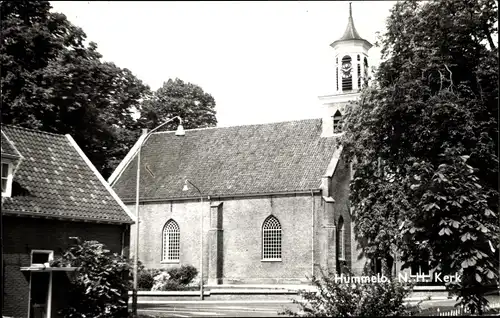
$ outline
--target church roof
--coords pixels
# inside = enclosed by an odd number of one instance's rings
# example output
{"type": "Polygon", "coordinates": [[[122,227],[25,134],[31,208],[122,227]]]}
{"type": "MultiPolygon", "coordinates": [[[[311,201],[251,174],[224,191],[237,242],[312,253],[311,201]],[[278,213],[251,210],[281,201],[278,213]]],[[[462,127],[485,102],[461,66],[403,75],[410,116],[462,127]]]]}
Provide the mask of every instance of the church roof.
{"type": "MultiPolygon", "coordinates": [[[[200,197],[199,193],[191,187],[190,191],[182,191],[186,178],[198,187],[204,196],[208,195],[212,197],[223,196],[316,190],[320,188],[321,180],[333,156],[336,146],[335,137],[321,137],[321,118],[304,120],[254,125],[186,130],[185,136],[175,136],[174,132],[165,132],[153,133],[142,147],[141,155],[140,194],[141,199],[162,200],[200,197]]],[[[124,202],[135,202],[137,160],[135,154],[131,154],[130,161],[111,183],[113,188],[124,202]]]]}
{"type": "Polygon", "coordinates": [[[13,215],[85,221],[91,221],[101,223],[115,223],[124,224],[134,222],[126,207],[86,157],[70,136],[50,133],[8,125],[2,125],[2,153],[4,149],[4,138],[10,140],[13,149],[17,149],[22,156],[14,165],[16,169],[13,176],[12,192],[10,197],[2,197],[2,209],[4,213],[13,215]]]}
{"type": "Polygon", "coordinates": [[[333,46],[338,43],[343,41],[356,40],[364,41],[369,44],[371,48],[371,44],[360,36],[355,27],[352,15],[352,12],[351,3],[349,3],[349,14],[348,23],[345,31],[342,37],[331,44],[331,46],[333,46]]]}

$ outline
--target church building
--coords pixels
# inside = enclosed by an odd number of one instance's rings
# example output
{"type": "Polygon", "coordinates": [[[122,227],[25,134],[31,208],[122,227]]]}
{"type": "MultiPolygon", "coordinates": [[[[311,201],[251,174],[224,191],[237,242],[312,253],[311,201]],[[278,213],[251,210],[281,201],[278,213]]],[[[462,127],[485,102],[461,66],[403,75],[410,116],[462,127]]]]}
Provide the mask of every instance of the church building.
{"type": "MultiPolygon", "coordinates": [[[[312,275],[320,275],[321,270],[335,272],[343,263],[359,274],[367,261],[360,257],[360,251],[354,237],[349,200],[349,185],[352,175],[350,164],[342,160],[339,138],[342,134],[342,119],[347,103],[358,98],[360,89],[368,83],[369,51],[372,45],[360,36],[356,30],[350,8],[347,27],[342,37],[332,43],[336,77],[334,94],[318,97],[324,110],[322,118],[264,124],[187,130],[180,136],[173,132],[144,133],[108,180],[114,190],[131,211],[135,211],[137,181],[139,185],[139,258],[146,268],[166,268],[183,265],[192,265],[202,270],[204,284],[290,284],[307,283],[312,275]],[[139,150],[140,154],[140,172],[137,180],[139,150]]],[[[136,229],[134,224],[131,229],[131,251],[134,251],[136,229]]]]}

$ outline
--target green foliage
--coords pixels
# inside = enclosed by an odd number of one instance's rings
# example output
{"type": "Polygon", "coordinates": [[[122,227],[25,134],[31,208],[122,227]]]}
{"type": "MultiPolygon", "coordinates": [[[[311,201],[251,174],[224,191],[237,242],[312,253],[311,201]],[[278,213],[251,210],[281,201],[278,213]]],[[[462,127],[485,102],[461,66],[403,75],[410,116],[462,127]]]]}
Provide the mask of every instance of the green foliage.
{"type": "Polygon", "coordinates": [[[154,290],[158,291],[179,290],[185,290],[195,286],[189,286],[192,284],[193,280],[198,274],[198,270],[194,267],[190,265],[183,265],[180,267],[175,267],[167,269],[149,269],[141,268],[138,274],[138,288],[142,290],[154,290]]]}
{"type": "Polygon", "coordinates": [[[138,279],[137,284],[138,290],[141,290],[150,291],[153,286],[154,282],[154,276],[155,276],[152,271],[153,270],[140,270],[142,271],[138,271],[138,279]]]}
{"type": "Polygon", "coordinates": [[[96,241],[88,241],[82,242],[77,238],[70,238],[75,240],[75,245],[70,247],[61,258],[52,262],[51,266],[66,266],[77,267],[76,276],[72,281],[72,285],[69,291],[69,302],[68,307],[61,312],[66,317],[127,317],[127,310],[128,290],[131,288],[130,283],[130,266],[125,258],[116,254],[112,254],[109,250],[105,249],[104,245],[96,241]]]}
{"type": "MultiPolygon", "coordinates": [[[[183,124],[185,129],[212,127],[216,125],[217,121],[215,115],[215,99],[209,94],[204,92],[201,87],[191,83],[186,83],[177,78],[174,80],[170,79],[149,98],[142,103],[140,123],[151,130],[163,122],[165,118],[171,118],[175,116],[180,116],[183,120],[183,124]]],[[[175,130],[179,122],[173,122],[166,125],[162,130],[175,130]]]]}
{"type": "Polygon", "coordinates": [[[405,305],[404,300],[411,292],[413,286],[410,284],[402,284],[398,282],[389,280],[385,282],[354,283],[336,282],[333,273],[320,279],[313,277],[313,284],[318,291],[301,291],[300,294],[305,301],[293,301],[299,305],[301,310],[297,313],[287,309],[283,314],[299,317],[365,317],[406,316],[410,315],[418,310],[417,306],[409,306],[405,305]]]}
{"type": "Polygon", "coordinates": [[[190,265],[183,265],[180,267],[176,267],[172,268],[167,271],[170,276],[170,279],[177,282],[182,285],[186,285],[190,284],[197,275],[198,271],[194,266],[190,265]]]}
{"type": "Polygon", "coordinates": [[[426,2],[402,1],[395,5],[387,22],[387,32],[380,38],[384,60],[376,73],[374,86],[363,91],[358,105],[349,111],[344,139],[344,152],[347,160],[355,159],[355,174],[351,186],[351,203],[356,220],[355,235],[364,239],[363,250],[368,257],[379,257],[398,250],[405,266],[429,260],[431,267],[444,275],[463,274],[461,282],[447,284],[448,288],[460,295],[460,302],[474,312],[482,310],[486,301],[482,295],[487,287],[498,283],[498,250],[500,246],[498,218],[498,72],[498,53],[491,36],[496,32],[497,6],[494,0],[469,1],[447,0],[426,2]]]}
{"type": "MultiPolygon", "coordinates": [[[[1,83],[2,123],[9,124],[61,134],[70,134],[103,176],[107,178],[125,156],[139,136],[142,128],[154,128],[167,118],[182,116],[185,128],[194,128],[216,126],[214,98],[197,86],[177,79],[166,82],[163,87],[153,94],[148,87],[129,70],[108,62],[103,62],[94,42],[85,45],[86,36],[83,30],[73,25],[63,14],[50,12],[51,7],[49,1],[0,1],[1,34],[0,61],[2,66],[1,83]],[[133,118],[134,111],[139,111],[141,116],[138,121],[133,118]]],[[[175,129],[178,123],[174,122],[164,129],[175,129]]]]}
{"type": "Polygon", "coordinates": [[[139,101],[149,93],[149,88],[139,80],[127,69],[121,69],[112,63],[102,62],[95,43],[91,42],[87,47],[84,43],[86,36],[83,30],[71,24],[63,14],[50,12],[51,7],[48,1],[1,1],[0,6],[2,26],[2,44],[0,48],[2,103],[2,123],[16,125],[56,133],[71,134],[75,140],[97,168],[105,177],[109,175],[117,162],[123,158],[140,131],[136,126],[131,110],[139,107],[139,101]]]}

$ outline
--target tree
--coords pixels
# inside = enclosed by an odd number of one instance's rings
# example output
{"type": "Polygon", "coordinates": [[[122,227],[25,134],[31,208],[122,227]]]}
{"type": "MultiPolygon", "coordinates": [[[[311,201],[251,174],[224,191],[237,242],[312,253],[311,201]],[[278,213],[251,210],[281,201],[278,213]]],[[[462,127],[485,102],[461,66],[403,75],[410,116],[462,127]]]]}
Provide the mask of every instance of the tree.
{"type": "Polygon", "coordinates": [[[126,258],[115,253],[113,254],[102,244],[96,241],[86,241],[82,242],[79,238],[71,237],[76,243],[68,249],[60,259],[56,260],[51,263],[51,267],[66,267],[68,266],[77,268],[76,275],[72,280],[71,289],[68,291],[69,295],[68,299],[69,303],[67,308],[61,311],[65,317],[73,317],[77,318],[90,317],[127,317],[127,309],[128,291],[130,288],[131,268],[126,258]]]}
{"type": "Polygon", "coordinates": [[[63,14],[49,12],[51,7],[48,1],[2,1],[0,5],[2,26],[2,45],[0,49],[2,104],[2,123],[16,125],[56,133],[72,135],[76,141],[100,172],[106,177],[111,173],[118,160],[122,159],[139,134],[139,129],[132,116],[133,108],[139,108],[140,101],[149,94],[149,89],[127,69],[122,69],[111,63],[102,62],[95,43],[84,44],[86,36],[83,30],[71,24],[63,14]]]}
{"type": "MultiPolygon", "coordinates": [[[[209,94],[204,92],[201,87],[191,83],[187,83],[177,78],[175,80],[169,79],[166,83],[154,93],[152,97],[144,101],[142,105],[140,123],[147,128],[152,129],[161,124],[164,119],[179,116],[182,118],[184,127],[188,129],[197,128],[213,127],[217,124],[217,120],[215,116],[215,99],[209,94]]],[[[178,123],[173,122],[166,125],[163,130],[174,130],[178,123]]]]}
{"type": "Polygon", "coordinates": [[[422,3],[411,1],[396,3],[387,21],[387,31],[381,38],[383,61],[376,73],[374,86],[363,91],[358,105],[349,111],[344,139],[344,153],[347,160],[357,159],[354,165],[355,173],[351,186],[351,199],[356,220],[355,232],[365,240],[364,251],[368,257],[382,257],[397,251],[406,267],[424,261],[430,261],[430,267],[445,275],[458,273],[463,276],[460,282],[446,284],[449,289],[458,294],[460,303],[467,306],[471,311],[481,313],[486,303],[483,294],[487,286],[498,284],[498,251],[499,247],[498,198],[498,51],[492,39],[497,21],[497,6],[494,0],[447,0],[422,3]]]}

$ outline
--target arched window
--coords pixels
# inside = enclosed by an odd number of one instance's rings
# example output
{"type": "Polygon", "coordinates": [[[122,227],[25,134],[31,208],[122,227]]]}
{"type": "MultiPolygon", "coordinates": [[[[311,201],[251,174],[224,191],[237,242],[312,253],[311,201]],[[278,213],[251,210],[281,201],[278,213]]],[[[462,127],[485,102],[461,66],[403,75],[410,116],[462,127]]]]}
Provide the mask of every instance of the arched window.
{"type": "Polygon", "coordinates": [[[335,79],[336,85],[336,89],[338,92],[339,88],[339,82],[338,78],[339,72],[338,58],[338,56],[336,59],[335,70],[336,68],[336,75],[335,79]]]}
{"type": "Polygon", "coordinates": [[[349,56],[344,56],[342,59],[342,91],[348,91],[352,90],[353,85],[352,80],[352,68],[351,57],[349,56]]]}
{"type": "Polygon", "coordinates": [[[162,245],[162,261],[178,261],[180,252],[180,232],[178,224],[174,220],[170,220],[166,222],[166,223],[163,229],[162,238],[163,238],[162,245]]]}
{"type": "Polygon", "coordinates": [[[334,133],[338,133],[342,132],[343,121],[342,120],[342,115],[339,110],[337,110],[334,115],[333,118],[333,131],[334,133]]]}
{"type": "Polygon", "coordinates": [[[269,216],[263,223],[262,232],[262,258],[265,260],[281,260],[281,247],[282,231],[280,223],[277,218],[273,216],[269,216]]]}
{"type": "Polygon", "coordinates": [[[340,217],[338,222],[337,239],[338,244],[337,251],[338,259],[344,260],[345,258],[345,239],[344,222],[342,217],[340,217]]]}

